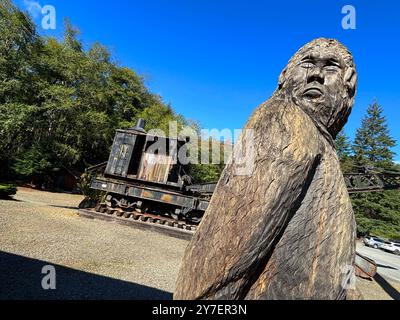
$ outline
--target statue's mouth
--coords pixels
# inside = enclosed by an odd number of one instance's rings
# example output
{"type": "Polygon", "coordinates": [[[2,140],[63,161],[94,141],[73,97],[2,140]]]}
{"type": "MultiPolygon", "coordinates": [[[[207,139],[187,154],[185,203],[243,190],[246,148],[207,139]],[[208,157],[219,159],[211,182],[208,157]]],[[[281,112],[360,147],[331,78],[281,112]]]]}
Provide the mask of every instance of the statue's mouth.
{"type": "Polygon", "coordinates": [[[313,86],[314,87],[309,87],[304,90],[303,92],[303,96],[310,98],[318,98],[324,95],[323,91],[319,87],[313,86]]]}

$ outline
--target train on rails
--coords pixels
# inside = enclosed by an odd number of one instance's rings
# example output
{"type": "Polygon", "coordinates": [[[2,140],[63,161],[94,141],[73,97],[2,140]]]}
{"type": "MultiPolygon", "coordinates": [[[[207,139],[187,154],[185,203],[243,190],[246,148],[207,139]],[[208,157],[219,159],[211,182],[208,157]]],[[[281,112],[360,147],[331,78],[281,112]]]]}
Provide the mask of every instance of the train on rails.
{"type": "Polygon", "coordinates": [[[190,228],[199,223],[208,205],[215,187],[217,183],[192,184],[192,178],[185,171],[185,165],[179,162],[177,154],[188,142],[187,138],[178,137],[174,138],[152,135],[145,132],[143,119],[139,119],[136,127],[124,130],[119,129],[116,133],[109,158],[107,162],[88,169],[95,170],[99,173],[91,181],[91,188],[106,193],[104,200],[94,208],[101,213],[115,214],[126,217],[131,217],[145,221],[149,220],[173,225],[173,221],[181,222],[178,226],[190,228]]]}

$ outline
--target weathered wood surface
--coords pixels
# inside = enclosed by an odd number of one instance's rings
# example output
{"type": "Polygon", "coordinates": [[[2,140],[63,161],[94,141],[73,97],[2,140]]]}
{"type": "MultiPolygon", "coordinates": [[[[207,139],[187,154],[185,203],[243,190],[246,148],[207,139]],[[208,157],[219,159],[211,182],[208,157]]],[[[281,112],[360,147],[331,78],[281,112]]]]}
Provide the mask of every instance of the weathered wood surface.
{"type": "MultiPolygon", "coordinates": [[[[334,120],[322,109],[321,117],[317,120],[318,112],[294,104],[291,93],[296,84],[289,87],[281,86],[269,100],[257,108],[243,129],[253,129],[254,141],[247,141],[244,134],[240,139],[244,146],[254,142],[255,151],[253,173],[247,177],[235,174],[237,167],[235,163],[227,165],[223,172],[202,222],[187,248],[179,274],[174,295],[174,299],[342,299],[346,297],[344,282],[348,281],[355,256],[355,220],[345,183],[341,173],[338,159],[327,131],[334,136],[346,121],[353,100],[339,106],[348,110],[333,110],[334,120]]],[[[339,77],[348,72],[344,66],[339,77]]],[[[345,85],[339,79],[339,85],[345,85]]]]}

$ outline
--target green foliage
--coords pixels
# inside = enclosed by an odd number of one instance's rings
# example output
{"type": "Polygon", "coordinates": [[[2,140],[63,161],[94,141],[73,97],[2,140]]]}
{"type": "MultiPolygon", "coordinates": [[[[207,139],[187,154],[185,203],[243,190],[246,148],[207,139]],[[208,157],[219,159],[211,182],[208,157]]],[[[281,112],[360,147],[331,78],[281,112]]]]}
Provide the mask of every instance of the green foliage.
{"type": "Polygon", "coordinates": [[[340,159],[347,158],[345,157],[350,157],[351,153],[351,143],[348,137],[344,131],[343,129],[337,136],[335,142],[335,147],[338,155],[340,159]]]}
{"type": "Polygon", "coordinates": [[[78,185],[79,190],[80,190],[85,197],[78,207],[83,208],[92,208],[98,203],[104,200],[105,194],[106,193],[98,190],[91,189],[90,187],[92,179],[97,175],[97,172],[93,171],[94,172],[86,172],[82,174],[79,180],[78,185]]]}
{"type": "Polygon", "coordinates": [[[221,173],[222,172],[221,167],[220,165],[210,164],[191,164],[189,170],[190,176],[194,177],[193,178],[195,183],[199,183],[214,182],[218,181],[221,173]]]}
{"type": "Polygon", "coordinates": [[[181,126],[187,122],[182,116],[178,115],[156,95],[150,93],[144,84],[144,80],[133,71],[114,62],[108,49],[97,42],[86,51],[79,37],[79,31],[66,19],[63,40],[39,36],[30,17],[20,11],[8,0],[1,0],[0,6],[0,174],[8,175],[11,171],[26,179],[40,179],[62,167],[76,170],[82,172],[87,167],[107,160],[116,129],[132,127],[140,116],[147,121],[147,129],[156,128],[167,129],[169,121],[176,120],[181,126]]]}
{"type": "Polygon", "coordinates": [[[188,123],[182,118],[176,115],[170,106],[161,105],[160,101],[154,101],[157,102],[145,108],[139,113],[137,118],[141,118],[146,120],[146,124],[145,126],[147,130],[155,129],[159,129],[163,131],[167,136],[169,133],[169,121],[177,121],[178,126],[177,131],[178,129],[178,133],[182,127],[188,123]]]}
{"type": "Polygon", "coordinates": [[[362,121],[362,125],[357,131],[354,143],[353,149],[357,163],[361,165],[373,165],[384,168],[392,167],[394,153],[391,149],[391,147],[395,146],[395,140],[390,136],[388,127],[384,116],[382,108],[376,101],[370,105],[367,110],[367,116],[362,121]]]}
{"type": "Polygon", "coordinates": [[[51,166],[51,164],[46,158],[45,153],[40,151],[36,147],[24,152],[20,156],[16,158],[12,168],[18,175],[23,177],[30,178],[44,174],[51,166]]]}
{"type": "Polygon", "coordinates": [[[340,160],[341,168],[342,172],[345,173],[351,172],[354,166],[354,162],[353,158],[351,154],[351,144],[350,140],[343,130],[337,135],[337,136],[335,140],[335,146],[338,156],[340,160]]]}
{"type": "MultiPolygon", "coordinates": [[[[395,140],[391,138],[387,124],[384,116],[382,107],[375,101],[368,108],[366,117],[362,121],[361,127],[357,131],[353,147],[354,157],[341,157],[341,168],[348,167],[351,162],[357,165],[366,166],[379,167],[388,170],[395,170],[400,167],[393,162],[393,157],[394,153],[391,149],[395,144],[395,140]]],[[[387,238],[400,239],[400,190],[387,191],[371,193],[364,193],[352,195],[352,200],[353,208],[355,213],[359,232],[371,234],[387,238]]]]}
{"type": "Polygon", "coordinates": [[[0,90],[0,104],[9,103],[15,103],[28,104],[33,95],[31,79],[34,77],[34,72],[30,67],[32,63],[35,50],[40,42],[37,38],[34,24],[30,18],[15,8],[9,0],[3,0],[0,4],[0,77],[1,81],[0,90]]]}
{"type": "Polygon", "coordinates": [[[380,236],[385,238],[400,239],[400,190],[388,190],[388,191],[369,193],[352,194],[352,202],[357,222],[359,232],[380,236]]]}
{"type": "Polygon", "coordinates": [[[226,147],[227,148],[231,146],[215,140],[210,138],[209,140],[205,140],[199,141],[198,156],[200,163],[198,164],[189,164],[188,169],[189,173],[193,178],[196,183],[217,182],[225,166],[224,152],[226,147]],[[201,159],[201,151],[205,152],[203,156],[208,154],[208,159],[201,159]],[[208,151],[204,151],[208,149],[208,151]]]}
{"type": "MultiPolygon", "coordinates": [[[[351,144],[348,138],[343,131],[336,137],[335,144],[340,161],[342,173],[357,172],[357,166],[369,166],[387,170],[400,172],[400,165],[394,163],[393,158],[394,152],[390,150],[395,144],[395,140],[391,138],[387,124],[383,115],[383,108],[376,101],[368,107],[367,114],[362,121],[361,127],[357,131],[355,140],[351,149],[351,144]]],[[[400,190],[391,190],[387,191],[355,194],[351,195],[351,199],[357,223],[357,228],[358,232],[380,236],[384,238],[400,239],[400,190]]]]}
{"type": "Polygon", "coordinates": [[[12,195],[15,195],[17,191],[17,187],[13,184],[10,184],[0,183],[0,198],[4,198],[8,197],[12,195]]]}

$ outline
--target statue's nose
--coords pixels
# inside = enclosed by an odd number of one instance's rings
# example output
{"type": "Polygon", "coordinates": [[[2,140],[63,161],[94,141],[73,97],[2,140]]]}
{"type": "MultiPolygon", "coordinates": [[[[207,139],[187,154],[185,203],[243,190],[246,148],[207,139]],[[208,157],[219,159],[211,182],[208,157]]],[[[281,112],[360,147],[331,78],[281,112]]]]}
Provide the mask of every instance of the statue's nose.
{"type": "Polygon", "coordinates": [[[319,67],[316,67],[312,68],[308,75],[307,79],[307,83],[311,83],[315,81],[319,82],[320,84],[324,84],[324,76],[319,67]]]}

